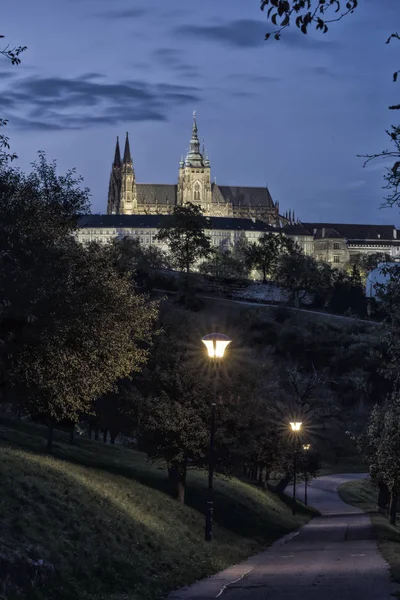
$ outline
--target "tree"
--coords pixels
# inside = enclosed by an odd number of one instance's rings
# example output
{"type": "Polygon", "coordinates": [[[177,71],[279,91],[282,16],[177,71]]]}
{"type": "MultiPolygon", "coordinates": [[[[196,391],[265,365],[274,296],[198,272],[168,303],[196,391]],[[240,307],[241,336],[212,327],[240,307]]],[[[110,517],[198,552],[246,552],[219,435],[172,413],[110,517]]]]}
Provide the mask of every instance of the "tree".
{"type": "Polygon", "coordinates": [[[115,255],[115,263],[118,269],[127,272],[131,273],[137,285],[145,291],[150,291],[152,284],[152,276],[155,271],[166,267],[167,263],[167,258],[165,254],[161,249],[154,246],[143,247],[138,239],[127,236],[121,239],[116,238],[112,241],[112,245],[115,255]]]}
{"type": "MultiPolygon", "coordinates": [[[[4,57],[12,63],[10,64],[16,65],[20,64],[21,60],[19,55],[27,49],[27,46],[20,46],[12,48],[8,45],[0,51],[0,55],[4,57]]],[[[0,134],[0,164],[7,160],[13,160],[17,157],[15,153],[9,155],[6,151],[10,149],[9,138],[3,134],[0,134]]],[[[1,119],[0,117],[0,127],[6,126],[9,120],[1,119]]],[[[0,38],[4,38],[4,35],[0,35],[0,38]]]]}
{"type": "Polygon", "coordinates": [[[215,248],[211,257],[200,265],[199,270],[202,274],[211,276],[220,279],[246,279],[248,274],[248,270],[246,266],[244,258],[237,253],[219,248],[215,248]]]}
{"type": "Polygon", "coordinates": [[[189,276],[192,268],[200,259],[209,257],[211,250],[211,239],[206,235],[204,230],[209,227],[200,207],[191,203],[187,203],[183,206],[176,206],[173,214],[169,219],[167,224],[161,227],[157,235],[158,240],[167,242],[173,262],[178,269],[186,273],[186,285],[188,288],[189,282],[189,276]]]}
{"type": "Polygon", "coordinates": [[[261,10],[268,8],[267,17],[277,29],[272,32],[265,35],[267,40],[272,34],[275,40],[279,40],[283,31],[294,24],[298,28],[306,35],[310,27],[315,25],[315,29],[325,33],[328,31],[328,24],[339,21],[347,15],[353,13],[358,5],[358,0],[346,0],[346,2],[339,0],[261,0],[261,10]],[[332,15],[332,18],[327,18],[326,15],[332,15]]]}
{"type": "Polygon", "coordinates": [[[0,172],[0,211],[2,215],[0,243],[0,298],[1,302],[0,325],[1,356],[3,363],[3,383],[17,394],[19,401],[30,414],[41,414],[49,424],[49,449],[53,424],[64,419],[75,421],[81,413],[90,412],[95,399],[112,389],[118,380],[140,370],[147,358],[156,312],[156,304],[147,302],[145,297],[135,294],[129,276],[115,270],[111,249],[94,244],[84,248],[73,236],[79,216],[87,210],[88,190],[81,190],[72,172],[64,176],[57,176],[55,163],[47,164],[43,153],[28,176],[6,166],[0,172]]]}
{"type": "MultiPolygon", "coordinates": [[[[309,0],[261,0],[261,11],[268,7],[267,17],[277,29],[272,32],[266,34],[266,40],[273,36],[275,40],[280,40],[283,31],[293,24],[306,35],[314,24],[316,29],[325,34],[328,30],[328,24],[339,21],[348,14],[352,14],[358,5],[358,0],[309,0]],[[331,14],[334,18],[325,18],[331,14]]],[[[378,153],[362,155],[360,157],[365,158],[364,167],[372,160],[380,159],[391,160],[392,166],[387,168],[384,177],[386,184],[383,188],[389,191],[382,205],[384,207],[392,207],[400,204],[400,125],[393,125],[386,132],[391,142],[394,146],[393,150],[384,150],[378,153]]],[[[400,41],[399,33],[393,33],[386,40],[387,45],[394,39],[400,41]]],[[[400,103],[389,106],[389,110],[400,110],[400,103]]],[[[393,81],[397,82],[400,71],[396,71],[393,75],[393,81]]]]}
{"type": "Polygon", "coordinates": [[[307,293],[313,292],[317,275],[316,261],[312,257],[304,255],[301,250],[297,250],[281,256],[277,268],[277,278],[281,284],[289,290],[293,301],[296,307],[299,307],[301,299],[305,297],[307,293]]]}
{"type": "Polygon", "coordinates": [[[271,274],[276,268],[279,257],[285,253],[289,254],[294,252],[296,246],[293,240],[282,234],[266,233],[259,237],[258,242],[250,243],[246,250],[246,260],[249,268],[261,270],[263,275],[263,283],[267,281],[267,276],[271,274]]]}
{"type": "MultiPolygon", "coordinates": [[[[218,372],[217,382],[202,348],[193,348],[187,332],[201,344],[200,326],[194,314],[166,303],[162,309],[160,325],[163,333],[155,340],[150,361],[143,375],[138,382],[138,388],[142,396],[140,403],[140,437],[141,447],[151,458],[165,461],[173,494],[180,502],[184,502],[188,467],[204,469],[208,463],[211,403],[216,391],[217,403],[217,423],[215,443],[216,472],[225,473],[238,472],[248,462],[253,440],[252,424],[256,412],[265,419],[269,414],[268,407],[264,405],[265,411],[256,409],[261,397],[259,387],[265,380],[266,376],[252,356],[242,352],[237,354],[231,351],[218,372]]],[[[238,332],[230,333],[237,340],[238,332]]]]}
{"type": "Polygon", "coordinates": [[[398,393],[393,392],[386,400],[382,406],[376,405],[373,410],[365,433],[360,438],[360,447],[369,463],[370,476],[378,482],[383,482],[388,489],[390,494],[389,516],[391,524],[395,525],[397,512],[398,496],[400,489],[400,432],[398,424],[400,419],[400,399],[398,393]]]}

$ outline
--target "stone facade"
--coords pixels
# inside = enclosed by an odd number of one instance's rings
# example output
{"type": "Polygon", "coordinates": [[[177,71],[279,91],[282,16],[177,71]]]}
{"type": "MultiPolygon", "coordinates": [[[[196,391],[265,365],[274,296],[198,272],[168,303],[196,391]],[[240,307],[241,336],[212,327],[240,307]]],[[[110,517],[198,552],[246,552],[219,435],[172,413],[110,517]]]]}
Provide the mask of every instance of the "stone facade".
{"type": "Polygon", "coordinates": [[[394,226],[386,225],[369,225],[345,224],[292,222],[283,226],[282,231],[289,237],[293,238],[306,254],[313,256],[316,260],[326,262],[338,268],[343,268],[356,256],[362,254],[374,254],[378,253],[390,256],[395,260],[400,260],[400,233],[394,226]]]}
{"type": "Polygon", "coordinates": [[[273,201],[268,189],[259,187],[221,186],[211,181],[211,169],[210,162],[204,150],[200,150],[196,118],[194,114],[190,147],[185,159],[180,160],[177,184],[139,184],[136,180],[127,133],[126,138],[124,156],[121,161],[118,137],[110,178],[107,210],[107,214],[143,214],[148,215],[171,214],[176,205],[182,205],[188,202],[201,206],[205,215],[213,217],[254,218],[271,225],[279,225],[279,205],[273,201]]]}
{"type": "MultiPolygon", "coordinates": [[[[81,218],[77,234],[78,239],[82,244],[94,241],[104,244],[110,243],[114,238],[135,237],[146,247],[154,245],[163,250],[168,251],[167,244],[156,239],[156,235],[160,227],[164,226],[168,223],[169,215],[88,215],[81,218]]],[[[204,232],[210,236],[212,245],[225,249],[231,249],[241,240],[246,239],[250,242],[256,242],[264,233],[277,231],[272,227],[260,220],[222,217],[208,217],[209,227],[204,232]]]]}

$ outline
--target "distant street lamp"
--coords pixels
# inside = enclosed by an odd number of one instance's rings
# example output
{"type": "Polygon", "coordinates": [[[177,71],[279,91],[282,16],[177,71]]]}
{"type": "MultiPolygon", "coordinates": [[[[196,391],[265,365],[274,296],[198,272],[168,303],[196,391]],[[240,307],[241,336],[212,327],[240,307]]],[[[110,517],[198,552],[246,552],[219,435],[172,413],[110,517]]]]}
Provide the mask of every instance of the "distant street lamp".
{"type": "Polygon", "coordinates": [[[217,385],[218,377],[218,364],[223,359],[226,348],[232,340],[224,334],[216,333],[212,333],[203,337],[202,341],[206,346],[208,355],[214,371],[214,395],[211,407],[210,441],[209,448],[208,492],[205,521],[205,541],[212,541],[213,508],[213,481],[215,461],[215,444],[217,385]]]}
{"type": "Polygon", "coordinates": [[[294,516],[296,513],[296,487],[297,465],[297,455],[298,439],[298,435],[301,429],[302,422],[295,421],[290,423],[291,430],[294,434],[294,446],[293,469],[293,485],[292,508],[292,515],[294,516]]]}
{"type": "MultiPolygon", "coordinates": [[[[307,492],[308,480],[307,465],[307,461],[305,464],[305,473],[304,471],[305,479],[305,504],[307,507],[308,503],[308,497],[307,492]]],[[[311,444],[303,444],[303,449],[306,454],[310,449],[311,447],[311,444]]]]}

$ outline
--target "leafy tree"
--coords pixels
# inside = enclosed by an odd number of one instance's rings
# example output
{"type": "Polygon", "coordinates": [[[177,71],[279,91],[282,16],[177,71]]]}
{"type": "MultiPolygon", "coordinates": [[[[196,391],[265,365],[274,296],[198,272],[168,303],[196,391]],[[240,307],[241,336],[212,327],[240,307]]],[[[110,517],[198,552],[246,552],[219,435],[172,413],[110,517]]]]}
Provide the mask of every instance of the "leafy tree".
{"type": "Polygon", "coordinates": [[[400,418],[400,399],[398,393],[392,393],[387,399],[383,405],[374,407],[365,432],[360,438],[360,447],[369,463],[371,477],[378,482],[383,482],[390,492],[390,500],[389,515],[391,524],[396,525],[397,502],[400,489],[400,431],[398,426],[400,418]]]}
{"type": "Polygon", "coordinates": [[[230,250],[226,250],[219,248],[215,248],[211,257],[200,265],[199,270],[202,274],[211,276],[220,279],[247,279],[248,271],[244,258],[240,254],[230,250]]]}
{"type": "Polygon", "coordinates": [[[317,269],[316,262],[312,257],[304,255],[300,250],[296,249],[295,251],[281,255],[276,271],[279,282],[290,291],[292,300],[297,308],[300,304],[300,301],[309,293],[314,289],[317,276],[317,269]]]}
{"type": "MultiPolygon", "coordinates": [[[[297,26],[305,35],[313,25],[316,30],[326,33],[330,23],[339,21],[345,16],[354,12],[358,5],[358,0],[310,0],[261,0],[261,10],[268,8],[267,17],[277,29],[272,32],[266,34],[266,40],[273,36],[275,40],[279,40],[284,30],[292,25],[297,26]]],[[[392,207],[400,204],[400,125],[393,125],[386,132],[394,148],[390,150],[386,149],[378,153],[361,155],[365,160],[364,167],[372,160],[383,159],[393,162],[391,167],[387,167],[384,177],[386,184],[383,189],[389,190],[382,205],[384,207],[392,207]]],[[[392,33],[386,41],[387,45],[393,40],[400,41],[399,33],[392,33]]],[[[389,106],[389,110],[400,110],[400,103],[389,106]]],[[[397,82],[400,71],[396,71],[393,75],[393,81],[397,82]]]]}
{"type": "Polygon", "coordinates": [[[81,413],[89,411],[95,399],[113,388],[117,380],[140,370],[146,359],[156,311],[155,305],[148,303],[144,297],[135,294],[128,276],[115,270],[111,249],[94,244],[86,248],[79,244],[73,235],[79,216],[87,210],[88,192],[79,187],[80,180],[71,172],[64,176],[57,176],[55,163],[48,164],[42,153],[29,176],[4,165],[0,173],[0,210],[2,214],[0,245],[0,297],[1,301],[0,326],[1,355],[3,370],[3,383],[14,390],[23,406],[32,414],[40,414],[49,421],[49,449],[53,423],[63,419],[76,420],[81,413]]]}
{"type": "MultiPolygon", "coordinates": [[[[19,56],[23,52],[28,48],[25,46],[20,46],[12,48],[8,45],[0,51],[0,55],[4,57],[12,63],[10,64],[16,65],[20,64],[21,60],[19,56]]],[[[15,153],[9,155],[6,151],[10,149],[9,138],[3,134],[0,134],[0,164],[7,160],[13,160],[17,157],[15,153]]],[[[9,120],[1,119],[0,117],[0,127],[6,126],[9,120]]],[[[0,35],[0,38],[4,38],[4,35],[0,35]]]]}
{"type": "Polygon", "coordinates": [[[158,240],[167,242],[173,262],[178,269],[186,273],[186,285],[189,286],[189,275],[194,265],[203,258],[207,258],[211,252],[211,239],[206,235],[204,230],[209,227],[200,207],[191,203],[187,203],[183,206],[176,206],[174,212],[167,225],[161,227],[157,235],[158,240]]]}
{"type": "Polygon", "coordinates": [[[112,242],[112,246],[115,253],[115,264],[120,271],[132,273],[134,279],[138,286],[148,292],[152,286],[152,276],[155,271],[165,268],[167,264],[167,258],[164,252],[159,248],[155,246],[143,247],[138,239],[127,236],[121,239],[115,238],[112,242]]]}
{"type": "Polygon", "coordinates": [[[358,0],[346,0],[346,2],[338,0],[261,0],[261,10],[268,8],[267,15],[268,19],[278,28],[271,33],[266,33],[266,39],[273,35],[276,40],[280,39],[282,31],[294,24],[299,29],[306,35],[310,27],[315,26],[315,29],[325,33],[328,31],[328,24],[339,21],[347,15],[354,12],[358,5],[358,0]]]}
{"type": "Polygon", "coordinates": [[[268,277],[276,268],[279,257],[284,253],[289,254],[294,252],[296,246],[293,240],[282,234],[266,233],[259,237],[258,242],[250,243],[246,249],[246,260],[249,267],[254,269],[261,270],[263,275],[263,282],[265,283],[268,277]]]}

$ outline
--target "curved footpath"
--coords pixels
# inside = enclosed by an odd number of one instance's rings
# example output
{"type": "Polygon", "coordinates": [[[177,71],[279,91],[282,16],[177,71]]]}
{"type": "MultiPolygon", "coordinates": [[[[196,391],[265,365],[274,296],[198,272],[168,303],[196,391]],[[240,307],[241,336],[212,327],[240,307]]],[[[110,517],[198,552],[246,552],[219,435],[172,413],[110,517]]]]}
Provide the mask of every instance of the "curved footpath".
{"type": "MultiPolygon", "coordinates": [[[[391,583],[388,566],[377,550],[377,545],[373,538],[370,517],[358,509],[343,502],[337,494],[338,487],[344,482],[366,477],[362,474],[345,474],[320,477],[310,483],[308,497],[309,504],[320,511],[321,515],[299,530],[277,541],[265,551],[214,576],[170,594],[169,600],[205,600],[222,597],[221,600],[393,600],[394,584],[391,583]]],[[[298,498],[303,498],[304,486],[298,485],[298,498]]]]}

